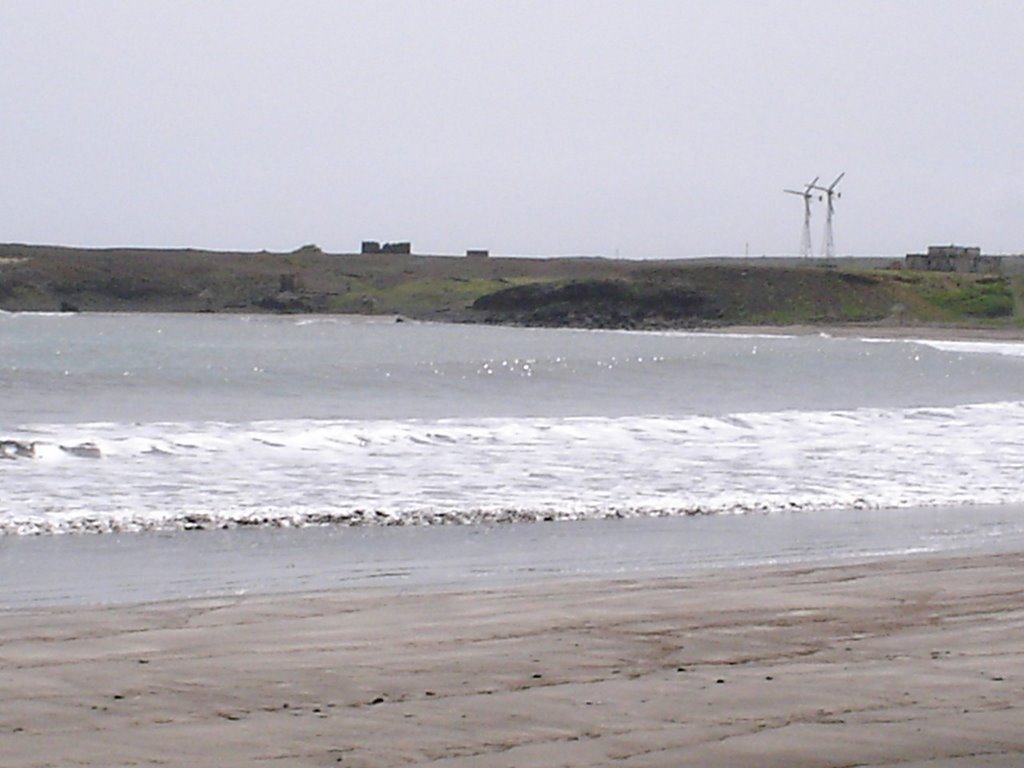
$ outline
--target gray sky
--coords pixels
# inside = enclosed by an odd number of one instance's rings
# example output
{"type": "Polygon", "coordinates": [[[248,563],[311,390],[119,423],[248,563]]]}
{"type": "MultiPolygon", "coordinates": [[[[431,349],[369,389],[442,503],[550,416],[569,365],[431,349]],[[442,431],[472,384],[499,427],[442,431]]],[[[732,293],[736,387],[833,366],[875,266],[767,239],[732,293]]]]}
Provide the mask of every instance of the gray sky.
{"type": "MultiPolygon", "coordinates": [[[[104,246],[129,245],[288,250],[310,242],[330,251],[354,250],[361,239],[412,240],[418,252],[460,253],[470,246],[504,254],[595,254],[668,257],[731,253],[795,253],[800,243],[802,201],[780,190],[846,171],[835,224],[838,253],[899,254],[944,242],[979,245],[987,252],[1024,252],[1024,97],[1024,2],[990,0],[825,1],[433,0],[343,2],[107,1],[0,0],[0,241],[104,246]]],[[[820,252],[825,210],[817,203],[812,226],[815,250],[820,252]]]]}

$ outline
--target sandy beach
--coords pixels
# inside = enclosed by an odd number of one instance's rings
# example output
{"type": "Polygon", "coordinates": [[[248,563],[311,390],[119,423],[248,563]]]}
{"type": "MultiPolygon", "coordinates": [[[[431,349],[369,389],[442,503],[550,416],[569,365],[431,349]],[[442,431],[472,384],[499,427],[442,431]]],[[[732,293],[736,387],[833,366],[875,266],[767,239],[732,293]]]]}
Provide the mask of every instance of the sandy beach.
{"type": "Polygon", "coordinates": [[[0,613],[0,762],[5,766],[235,765],[452,766],[1019,766],[1024,762],[1024,554],[894,558],[834,567],[732,569],[686,578],[614,581],[593,579],[463,592],[379,590],[223,598],[95,608],[54,608],[0,613]]]}

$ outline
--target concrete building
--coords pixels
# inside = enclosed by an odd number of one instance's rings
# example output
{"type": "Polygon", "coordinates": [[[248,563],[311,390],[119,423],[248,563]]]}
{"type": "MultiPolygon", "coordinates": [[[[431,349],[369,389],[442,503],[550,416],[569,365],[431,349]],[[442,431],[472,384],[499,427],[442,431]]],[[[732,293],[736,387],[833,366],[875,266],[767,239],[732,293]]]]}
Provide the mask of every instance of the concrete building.
{"type": "Polygon", "coordinates": [[[949,246],[930,246],[926,254],[907,254],[905,264],[908,269],[960,273],[1002,274],[1003,264],[1005,258],[1021,258],[992,255],[983,255],[979,247],[949,246]]]}
{"type": "Polygon", "coordinates": [[[360,254],[411,254],[411,242],[391,242],[381,243],[377,241],[362,241],[360,254]]]}

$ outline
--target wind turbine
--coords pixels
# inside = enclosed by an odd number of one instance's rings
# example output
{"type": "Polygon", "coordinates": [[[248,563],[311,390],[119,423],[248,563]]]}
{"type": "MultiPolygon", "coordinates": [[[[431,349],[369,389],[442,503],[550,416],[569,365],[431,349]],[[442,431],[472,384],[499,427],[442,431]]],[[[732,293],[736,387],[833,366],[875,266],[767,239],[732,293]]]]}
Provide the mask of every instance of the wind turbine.
{"type": "Polygon", "coordinates": [[[811,204],[813,197],[812,189],[817,189],[816,184],[820,177],[816,176],[810,183],[806,185],[803,191],[787,189],[783,190],[786,193],[797,195],[803,198],[805,211],[803,231],[801,241],[801,256],[807,258],[811,256],[811,236],[810,232],[811,204]]]}
{"type": "Polygon", "coordinates": [[[825,240],[823,248],[825,259],[833,259],[835,254],[833,227],[832,223],[834,212],[834,198],[841,198],[841,193],[836,190],[837,185],[844,176],[846,172],[843,172],[827,187],[814,186],[813,188],[824,193],[827,200],[827,210],[826,219],[825,240]]]}

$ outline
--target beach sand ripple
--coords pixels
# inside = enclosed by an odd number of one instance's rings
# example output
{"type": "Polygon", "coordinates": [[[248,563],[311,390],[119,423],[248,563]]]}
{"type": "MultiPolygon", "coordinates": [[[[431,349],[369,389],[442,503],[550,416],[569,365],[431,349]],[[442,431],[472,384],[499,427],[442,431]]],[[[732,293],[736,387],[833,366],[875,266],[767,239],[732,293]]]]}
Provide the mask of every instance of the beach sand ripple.
{"type": "Polygon", "coordinates": [[[479,591],[402,593],[382,590],[196,600],[130,606],[36,610],[0,613],[0,763],[9,768],[50,765],[509,766],[937,766],[1020,766],[1024,753],[1024,555],[913,557],[836,567],[737,570],[658,580],[585,580],[479,591]]]}

